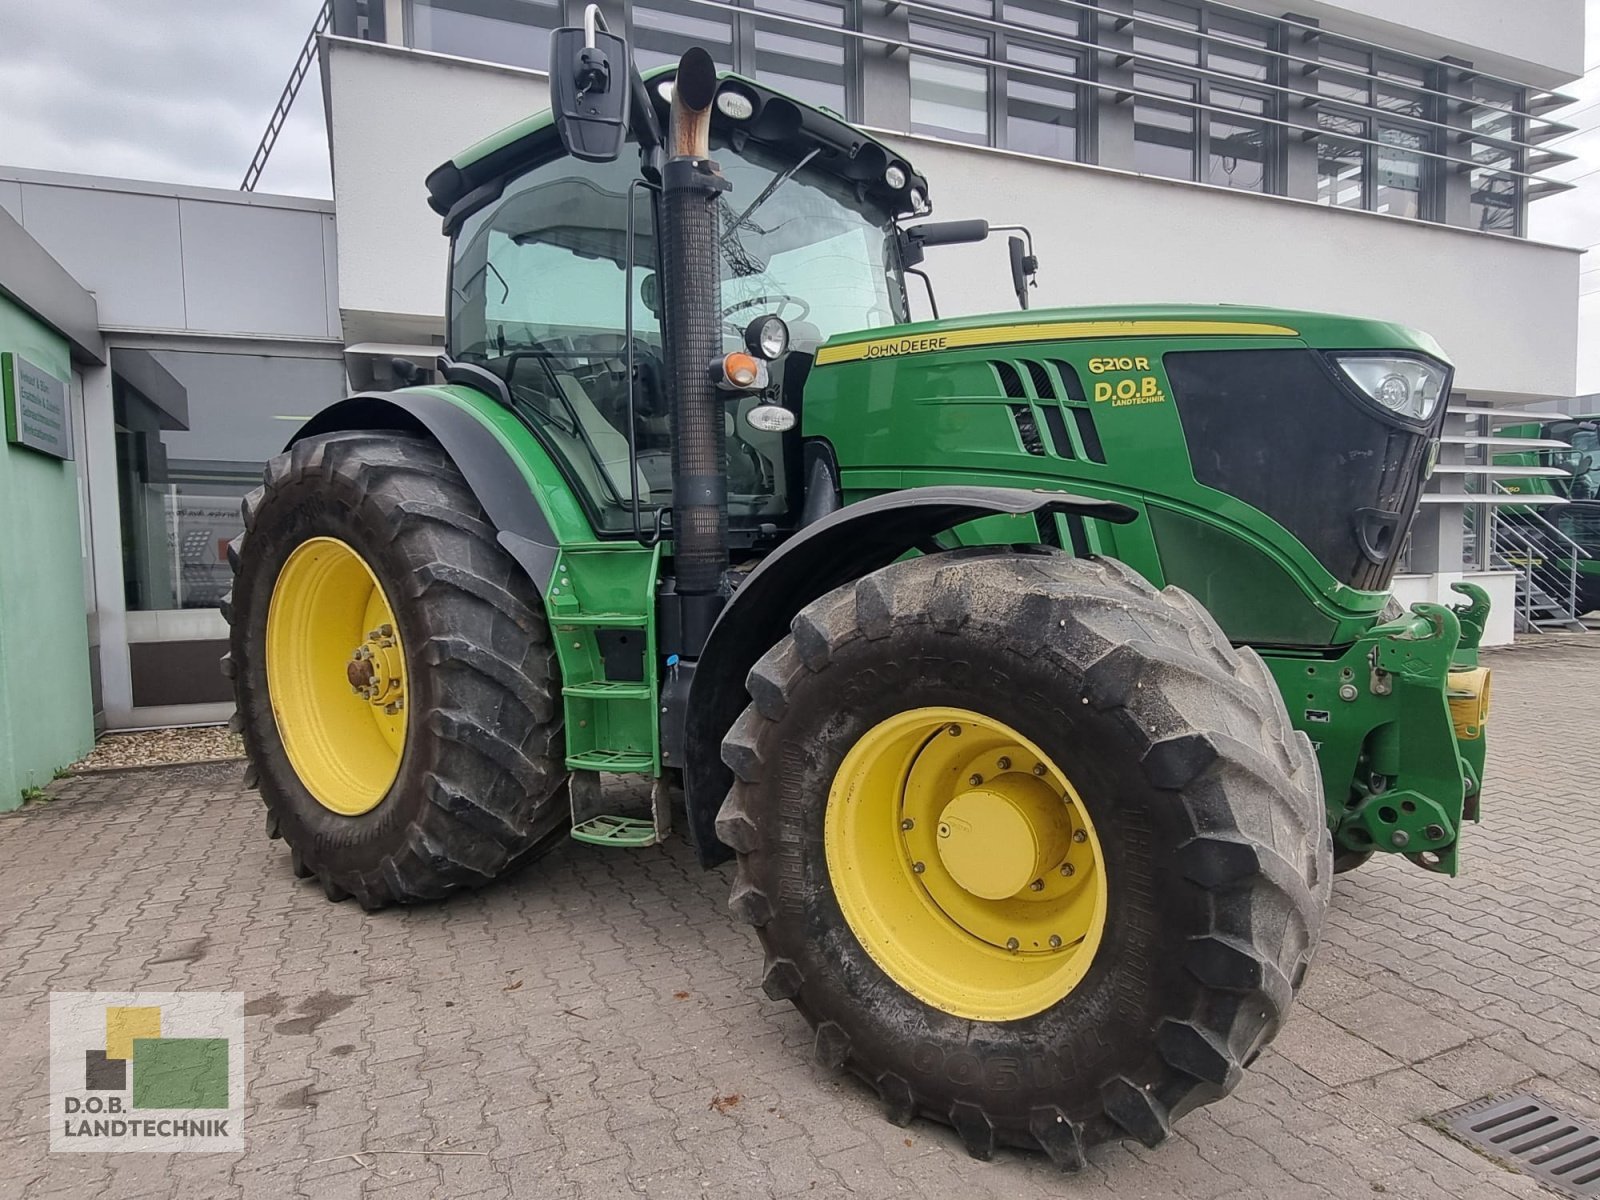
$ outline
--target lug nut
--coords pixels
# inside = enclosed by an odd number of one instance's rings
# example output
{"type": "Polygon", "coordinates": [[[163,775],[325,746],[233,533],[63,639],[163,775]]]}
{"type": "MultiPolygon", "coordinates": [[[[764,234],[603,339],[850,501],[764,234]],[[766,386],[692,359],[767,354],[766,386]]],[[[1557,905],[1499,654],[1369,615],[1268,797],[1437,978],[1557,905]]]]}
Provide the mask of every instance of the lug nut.
{"type": "Polygon", "coordinates": [[[962,732],[961,726],[958,724],[951,724],[948,728],[948,733],[952,736],[960,736],[962,732]]]}
{"type": "Polygon", "coordinates": [[[969,784],[975,787],[979,785],[983,782],[983,778],[981,774],[975,773],[969,777],[969,784]]]}
{"type": "Polygon", "coordinates": [[[900,828],[904,831],[911,831],[914,827],[914,821],[909,818],[904,818],[900,824],[900,828]]]}
{"type": "Polygon", "coordinates": [[[1086,831],[1082,829],[1074,830],[1073,837],[1073,842],[1080,844],[1086,842],[1087,838],[1086,831]]]}
{"type": "Polygon", "coordinates": [[[1052,934],[1049,939],[1049,944],[1052,949],[1059,949],[1062,945],[1062,938],[1057,934],[1052,934]]]}
{"type": "Polygon", "coordinates": [[[1075,867],[1071,862],[1061,864],[1060,872],[1062,876],[1070,877],[1075,874],[1075,867]]]}
{"type": "Polygon", "coordinates": [[[997,769],[1001,771],[1008,771],[1011,767],[1011,759],[1003,756],[997,760],[997,769]]]}
{"type": "Polygon", "coordinates": [[[912,868],[914,873],[919,874],[923,873],[925,870],[925,863],[918,861],[913,863],[912,868]]]}
{"type": "Polygon", "coordinates": [[[1045,765],[1041,763],[1036,765],[1031,769],[1034,776],[1043,776],[1046,772],[1045,765]]]}
{"type": "Polygon", "coordinates": [[[1006,948],[1012,952],[1016,952],[1020,949],[1020,944],[1017,938],[1011,936],[1006,943],[1006,948]]]}
{"type": "Polygon", "coordinates": [[[1031,890],[1035,892],[1039,892],[1043,890],[1044,884],[1042,879],[1037,879],[1029,885],[1031,890]]]}

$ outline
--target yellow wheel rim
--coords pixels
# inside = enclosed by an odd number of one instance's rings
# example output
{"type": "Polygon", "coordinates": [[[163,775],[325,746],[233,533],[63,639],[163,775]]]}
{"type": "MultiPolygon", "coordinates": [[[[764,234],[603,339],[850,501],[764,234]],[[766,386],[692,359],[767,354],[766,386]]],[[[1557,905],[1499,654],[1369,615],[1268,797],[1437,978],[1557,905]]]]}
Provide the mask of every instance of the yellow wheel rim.
{"type": "Polygon", "coordinates": [[[832,887],[851,930],[875,962],[903,988],[934,1007],[958,1016],[987,1021],[1020,1019],[1044,1010],[1068,995],[1084,979],[1102,940],[1107,904],[1104,856],[1089,815],[1065,772],[1030,741],[1002,722],[959,708],[921,708],[897,714],[873,727],[848,751],[830,790],[825,819],[825,853],[832,887]]]}
{"type": "Polygon", "coordinates": [[[353,548],[341,540],[318,536],[303,543],[291,553],[276,581],[269,608],[266,635],[266,667],[273,714],[288,757],[302,783],[322,806],[340,815],[357,816],[377,807],[395,780],[404,748],[407,724],[405,655],[393,610],[374,572],[353,548]]]}

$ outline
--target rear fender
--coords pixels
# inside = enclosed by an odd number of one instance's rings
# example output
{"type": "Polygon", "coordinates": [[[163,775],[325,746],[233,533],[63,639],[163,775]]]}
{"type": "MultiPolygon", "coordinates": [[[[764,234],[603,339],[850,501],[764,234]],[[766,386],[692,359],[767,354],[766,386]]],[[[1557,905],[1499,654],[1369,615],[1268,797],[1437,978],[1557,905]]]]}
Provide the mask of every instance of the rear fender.
{"type": "Polygon", "coordinates": [[[733,778],[719,756],[722,739],[747,703],[746,678],[758,659],[787,634],[794,617],[807,605],[832,590],[891,563],[957,525],[987,516],[1068,513],[1124,524],[1136,520],[1138,511],[1124,504],[1056,491],[971,486],[934,486],[901,490],[865,500],[833,513],[798,532],[753,570],[722,610],[682,694],[674,697],[670,681],[665,698],[670,710],[663,741],[683,766],[689,831],[702,865],[713,866],[733,854],[715,835],[714,821],[733,778]]]}
{"type": "Polygon", "coordinates": [[[305,438],[342,430],[381,429],[427,434],[440,445],[461,472],[498,533],[498,541],[524,571],[539,594],[544,595],[559,552],[560,540],[513,452],[474,408],[440,389],[422,388],[393,391],[358,393],[323,410],[307,422],[291,440],[290,445],[305,438]]]}

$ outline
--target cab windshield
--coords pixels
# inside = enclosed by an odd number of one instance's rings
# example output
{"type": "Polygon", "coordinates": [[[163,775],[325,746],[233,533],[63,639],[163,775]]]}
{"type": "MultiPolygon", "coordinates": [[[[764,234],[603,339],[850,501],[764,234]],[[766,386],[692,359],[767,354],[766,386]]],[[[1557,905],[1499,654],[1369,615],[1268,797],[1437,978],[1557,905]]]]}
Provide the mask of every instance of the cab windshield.
{"type": "Polygon", "coordinates": [[[1572,448],[1567,451],[1551,451],[1551,464],[1571,471],[1571,479],[1567,483],[1568,496],[1574,500],[1600,500],[1600,429],[1591,424],[1574,429],[1565,439],[1572,448]]]}
{"type": "MultiPolygon", "coordinates": [[[[484,366],[507,383],[514,403],[556,456],[600,531],[632,530],[635,501],[642,510],[671,505],[669,426],[651,190],[633,187],[633,272],[625,271],[630,187],[638,175],[637,157],[627,150],[616,162],[587,163],[563,155],[512,180],[497,200],[465,219],[452,245],[448,348],[456,359],[484,366]],[[635,383],[632,425],[637,469],[629,472],[628,313],[630,307],[635,383]]],[[[794,407],[804,367],[819,344],[836,333],[883,327],[906,319],[891,214],[858,197],[854,187],[811,162],[801,166],[750,141],[738,150],[726,140],[713,140],[713,156],[733,187],[721,196],[722,324],[726,350],[742,348],[742,332],[755,317],[777,313],[790,326],[791,351],[773,370],[782,401],[794,407]]],[[[740,417],[758,398],[734,393],[727,402],[729,519],[736,525],[781,523],[789,511],[791,466],[782,434],[754,431],[740,417]]]]}

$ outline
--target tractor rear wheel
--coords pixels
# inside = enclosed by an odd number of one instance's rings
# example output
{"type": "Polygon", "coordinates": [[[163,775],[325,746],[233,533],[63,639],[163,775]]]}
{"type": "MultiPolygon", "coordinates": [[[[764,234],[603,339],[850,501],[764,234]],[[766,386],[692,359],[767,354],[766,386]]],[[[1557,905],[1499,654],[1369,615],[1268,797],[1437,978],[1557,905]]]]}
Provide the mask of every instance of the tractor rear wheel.
{"type": "Polygon", "coordinates": [[[248,754],[247,782],[259,787],[267,807],[267,832],[288,842],[295,874],[318,879],[330,900],[354,897],[365,907],[436,898],[498,877],[553,842],[568,825],[557,665],[539,599],[518,566],[496,543],[496,533],[452,461],[432,441],[399,433],[352,431],[307,438],[267,464],[263,485],[243,501],[245,531],[229,550],[235,585],[223,612],[232,625],[223,669],[234,681],[239,729],[248,754]]]}
{"type": "Polygon", "coordinates": [[[751,702],[722,744],[736,781],[718,816],[718,835],[739,854],[730,907],[757,928],[766,953],[763,985],[770,998],[791,1000],[814,1027],[817,1061],[866,1079],[898,1124],[922,1115],[951,1124],[977,1158],[1003,1145],[1043,1149],[1064,1168],[1080,1166],[1086,1146],[1127,1135],[1154,1146],[1181,1113],[1226,1094],[1278,1028],[1306,972],[1328,902],[1333,864],[1315,760],[1256,655],[1234,650],[1206,612],[1183,592],[1155,590],[1122,564],[1034,554],[957,551],[894,564],[816,600],[748,676],[751,702]]]}

